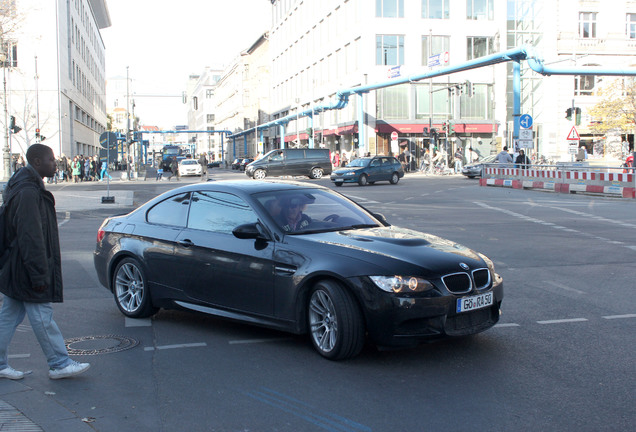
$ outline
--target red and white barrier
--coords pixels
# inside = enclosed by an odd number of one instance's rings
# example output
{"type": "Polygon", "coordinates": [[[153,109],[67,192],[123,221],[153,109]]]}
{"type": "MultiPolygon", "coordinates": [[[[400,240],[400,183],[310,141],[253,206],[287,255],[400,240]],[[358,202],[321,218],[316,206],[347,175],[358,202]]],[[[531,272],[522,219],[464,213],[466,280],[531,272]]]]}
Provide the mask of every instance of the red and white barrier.
{"type": "Polygon", "coordinates": [[[489,186],[510,187],[516,189],[538,189],[564,193],[586,193],[599,194],[629,198],[636,198],[635,178],[633,173],[620,173],[597,171],[582,171],[581,169],[571,170],[561,168],[550,170],[486,167],[484,175],[480,181],[480,186],[489,186]]]}

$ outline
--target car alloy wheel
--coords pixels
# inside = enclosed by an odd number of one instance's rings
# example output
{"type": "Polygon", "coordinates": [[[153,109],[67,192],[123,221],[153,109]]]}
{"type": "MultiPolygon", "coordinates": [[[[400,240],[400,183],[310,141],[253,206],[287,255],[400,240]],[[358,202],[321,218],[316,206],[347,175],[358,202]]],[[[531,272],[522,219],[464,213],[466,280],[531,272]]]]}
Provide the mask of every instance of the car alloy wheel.
{"type": "Polygon", "coordinates": [[[157,310],[151,304],[145,276],[138,261],[132,258],[124,258],[117,266],[114,273],[113,282],[113,292],[116,303],[119,308],[124,315],[135,318],[141,318],[153,315],[157,310]]]}
{"type": "Polygon", "coordinates": [[[318,179],[322,178],[323,174],[323,170],[320,168],[314,168],[313,170],[312,168],[311,177],[314,179],[318,179]]]}
{"type": "Polygon", "coordinates": [[[254,172],[253,177],[254,179],[261,180],[265,178],[266,176],[266,172],[262,169],[258,169],[254,172]]]}
{"type": "Polygon", "coordinates": [[[366,186],[368,183],[368,178],[366,174],[362,174],[360,177],[358,182],[360,186],[366,186]]]}
{"type": "Polygon", "coordinates": [[[391,177],[390,182],[392,184],[397,184],[399,181],[399,174],[394,172],[391,177]]]}
{"type": "Polygon", "coordinates": [[[323,356],[332,360],[339,360],[353,357],[361,351],[364,343],[365,329],[361,313],[358,306],[350,293],[339,284],[333,281],[322,281],[317,283],[311,294],[308,305],[308,320],[312,342],[316,350],[323,356]]]}

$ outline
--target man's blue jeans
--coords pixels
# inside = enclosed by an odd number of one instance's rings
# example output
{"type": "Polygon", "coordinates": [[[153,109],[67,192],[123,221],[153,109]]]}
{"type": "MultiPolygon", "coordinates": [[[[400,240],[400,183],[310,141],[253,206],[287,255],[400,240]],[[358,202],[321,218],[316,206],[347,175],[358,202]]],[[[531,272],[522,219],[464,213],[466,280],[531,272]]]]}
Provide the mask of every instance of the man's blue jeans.
{"type": "Polygon", "coordinates": [[[47,360],[49,367],[55,369],[66,367],[71,361],[68,354],[62,334],[52,317],[52,303],[34,303],[24,302],[4,296],[2,307],[0,311],[0,371],[8,366],[7,357],[8,348],[17,327],[23,320],[26,313],[28,315],[31,326],[47,360]]]}

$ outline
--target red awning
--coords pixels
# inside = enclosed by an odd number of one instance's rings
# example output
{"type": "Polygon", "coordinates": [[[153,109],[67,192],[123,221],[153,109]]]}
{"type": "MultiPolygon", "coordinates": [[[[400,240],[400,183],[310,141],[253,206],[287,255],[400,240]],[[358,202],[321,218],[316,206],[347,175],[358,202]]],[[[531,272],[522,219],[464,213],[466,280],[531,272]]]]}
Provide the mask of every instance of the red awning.
{"type": "MultiPolygon", "coordinates": [[[[459,123],[455,123],[453,128],[455,133],[493,133],[493,123],[483,124],[459,123]]],[[[498,124],[494,123],[494,131],[497,132],[498,124]]]]}
{"type": "MultiPolygon", "coordinates": [[[[429,128],[428,124],[378,124],[376,131],[378,133],[385,133],[389,134],[395,131],[401,133],[424,134],[424,128],[429,128]]],[[[440,133],[442,130],[442,124],[433,124],[432,127],[436,129],[440,133]]]]}
{"type": "MultiPolygon", "coordinates": [[[[291,142],[297,139],[298,135],[296,134],[292,134],[294,135],[287,135],[285,138],[285,142],[291,142]]],[[[300,140],[308,140],[309,136],[307,133],[301,133],[299,134],[300,140]]]]}
{"type": "Polygon", "coordinates": [[[351,125],[343,126],[342,127],[338,127],[337,132],[338,135],[352,134],[358,132],[358,128],[356,123],[351,125]]]}

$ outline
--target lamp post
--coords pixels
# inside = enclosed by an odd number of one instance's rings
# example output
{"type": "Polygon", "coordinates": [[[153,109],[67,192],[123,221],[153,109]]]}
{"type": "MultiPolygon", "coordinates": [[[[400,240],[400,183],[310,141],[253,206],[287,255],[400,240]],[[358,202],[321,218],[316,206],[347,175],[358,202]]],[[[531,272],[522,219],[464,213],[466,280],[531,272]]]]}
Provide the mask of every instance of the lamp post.
{"type": "Polygon", "coordinates": [[[7,56],[4,52],[0,52],[0,63],[2,63],[3,73],[3,95],[5,136],[5,145],[2,152],[3,156],[3,181],[8,181],[11,175],[11,158],[9,142],[8,110],[7,107],[7,92],[6,69],[6,64],[7,56]]]}

